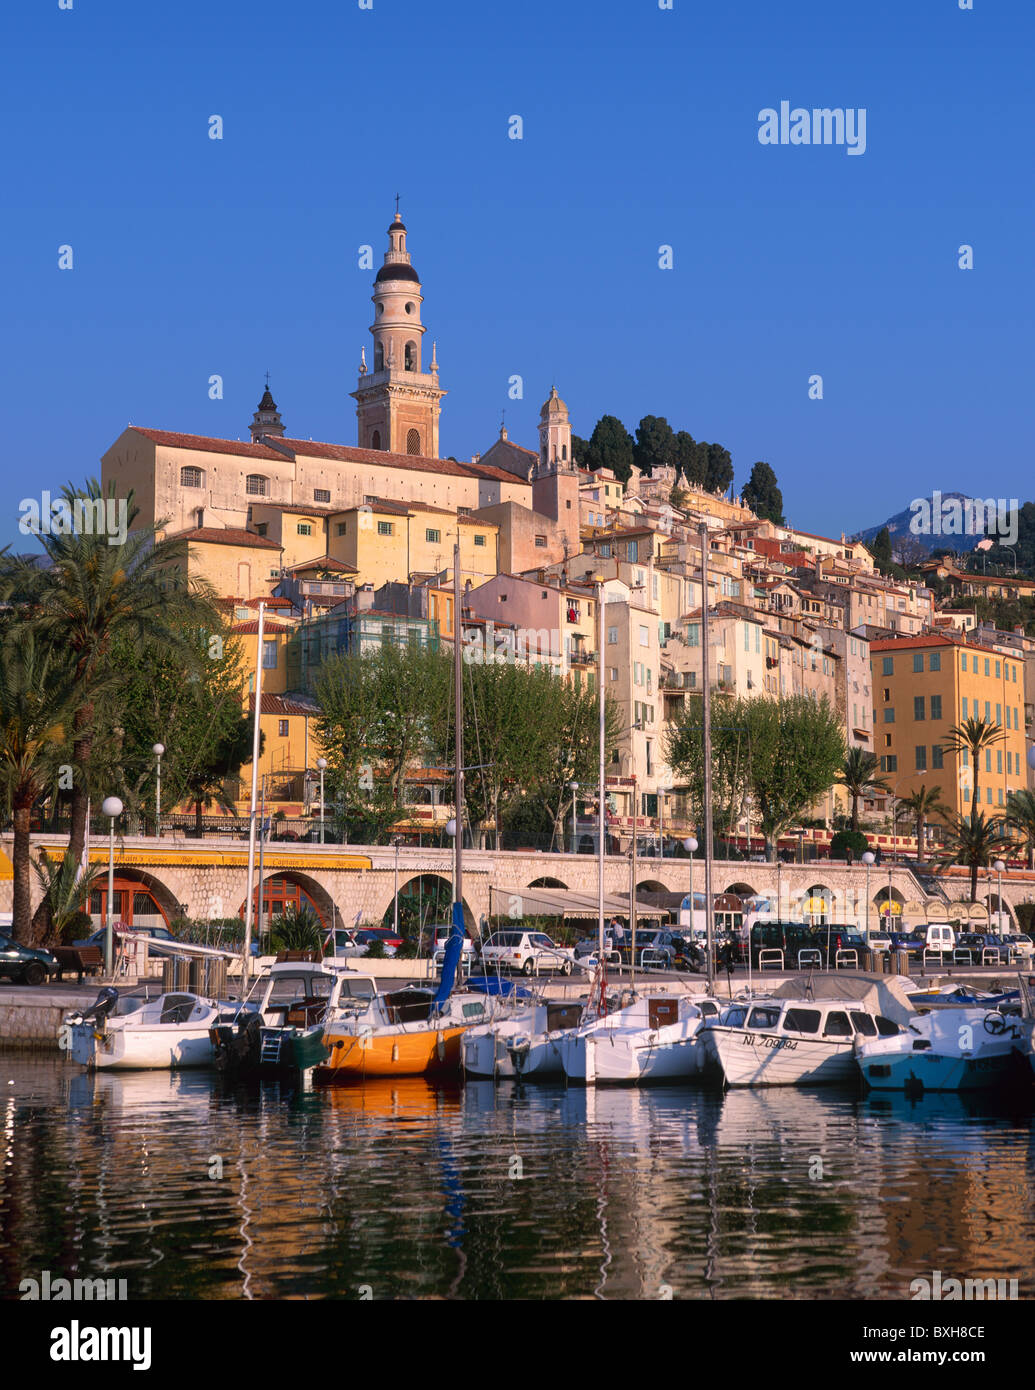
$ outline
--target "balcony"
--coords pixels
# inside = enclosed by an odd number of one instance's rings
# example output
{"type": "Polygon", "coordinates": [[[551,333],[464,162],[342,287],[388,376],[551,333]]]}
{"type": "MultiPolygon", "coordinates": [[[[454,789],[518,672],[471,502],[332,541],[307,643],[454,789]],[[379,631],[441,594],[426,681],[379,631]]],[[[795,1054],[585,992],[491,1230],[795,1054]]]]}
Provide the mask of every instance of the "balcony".
{"type": "Polygon", "coordinates": [[[570,654],[569,660],[571,665],[576,666],[595,666],[598,660],[597,653],[588,651],[580,647],[573,647],[570,654]]]}

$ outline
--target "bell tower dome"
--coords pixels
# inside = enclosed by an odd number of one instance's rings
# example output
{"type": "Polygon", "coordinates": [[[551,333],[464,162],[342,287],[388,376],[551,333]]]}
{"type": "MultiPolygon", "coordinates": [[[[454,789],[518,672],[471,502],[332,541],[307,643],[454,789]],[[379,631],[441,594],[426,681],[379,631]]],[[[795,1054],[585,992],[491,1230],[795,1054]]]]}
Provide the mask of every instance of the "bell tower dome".
{"type": "Polygon", "coordinates": [[[434,345],[428,372],[422,370],[422,340],[426,329],[421,320],[421,283],[407,247],[407,229],[397,209],[388,231],[389,247],[375,279],[372,300],[374,307],[372,372],[361,371],[357,390],[351,394],[357,402],[358,447],[435,458],[439,457],[439,421],[441,397],[446,393],[439,387],[438,366],[434,345]]]}

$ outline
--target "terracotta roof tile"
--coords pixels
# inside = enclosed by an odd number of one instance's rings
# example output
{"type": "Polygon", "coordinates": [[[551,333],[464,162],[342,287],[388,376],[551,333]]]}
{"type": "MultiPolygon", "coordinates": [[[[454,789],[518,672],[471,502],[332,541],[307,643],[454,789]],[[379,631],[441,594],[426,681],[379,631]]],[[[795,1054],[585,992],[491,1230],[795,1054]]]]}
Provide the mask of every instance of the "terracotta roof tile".
{"type": "Polygon", "coordinates": [[[264,445],[160,430],[136,426],[130,426],[133,430],[159,445],[196,451],[235,454],[247,457],[283,462],[285,457],[264,445]]]}
{"type": "MultiPolygon", "coordinates": [[[[319,713],[319,707],[313,702],[297,697],[263,692],[262,696],[261,711],[262,715],[315,715],[319,713]]],[[[253,692],[249,697],[249,709],[254,715],[255,697],[253,692]]]]}
{"type": "Polygon", "coordinates": [[[240,528],[222,528],[202,527],[171,534],[168,539],[199,543],[209,543],[242,546],[280,551],[284,547],[271,539],[240,528]]]}

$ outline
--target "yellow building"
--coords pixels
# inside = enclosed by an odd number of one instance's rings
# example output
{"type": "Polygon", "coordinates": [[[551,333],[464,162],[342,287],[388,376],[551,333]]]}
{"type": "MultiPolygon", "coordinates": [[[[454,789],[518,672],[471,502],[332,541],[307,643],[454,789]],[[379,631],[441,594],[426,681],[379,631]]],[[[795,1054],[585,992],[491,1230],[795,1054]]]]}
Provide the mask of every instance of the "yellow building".
{"type": "Polygon", "coordinates": [[[874,641],[870,644],[874,711],[874,751],[897,801],[909,796],[921,786],[940,788],[942,807],[964,816],[970,813],[975,774],[968,754],[957,755],[940,747],[950,728],[970,718],[993,723],[1002,730],[1003,740],[982,753],[978,776],[980,811],[994,820],[1002,815],[1010,792],[1025,788],[1024,662],[946,634],[874,641]]]}
{"type": "Polygon", "coordinates": [[[281,577],[281,547],[275,540],[238,528],[222,529],[203,527],[177,533],[175,539],[187,542],[186,570],[189,578],[204,578],[211,584],[217,595],[245,600],[269,597],[281,577]]]}
{"type": "Polygon", "coordinates": [[[452,572],[453,549],[459,532],[462,576],[477,583],[497,574],[497,525],[423,504],[403,503],[370,497],[365,504],[334,515],[329,519],[329,556],[353,569],[357,585],[372,584],[376,589],[389,582],[406,582],[452,572]]]}

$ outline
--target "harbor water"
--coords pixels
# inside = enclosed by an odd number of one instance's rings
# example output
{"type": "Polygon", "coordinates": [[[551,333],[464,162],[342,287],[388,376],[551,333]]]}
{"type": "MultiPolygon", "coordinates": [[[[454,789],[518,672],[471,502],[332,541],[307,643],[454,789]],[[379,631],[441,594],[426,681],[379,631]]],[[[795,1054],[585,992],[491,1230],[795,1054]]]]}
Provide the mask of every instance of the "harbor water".
{"type": "Polygon", "coordinates": [[[786,1089],[719,1094],[681,1087],[594,1090],[480,1082],[435,1087],[418,1078],[349,1088],[292,1090],[276,1083],[234,1089],[210,1072],[89,1075],[61,1061],[8,1053],[0,1056],[3,1163],[0,1175],[0,1283],[5,1298],[17,1298],[23,1281],[49,1277],[125,1279],[129,1299],[845,1299],[909,1299],[912,1280],[929,1278],[1018,1279],[1020,1299],[1028,1298],[1035,1242],[1035,1173],[1030,1106],[954,1096],[903,1097],[786,1089]]]}

